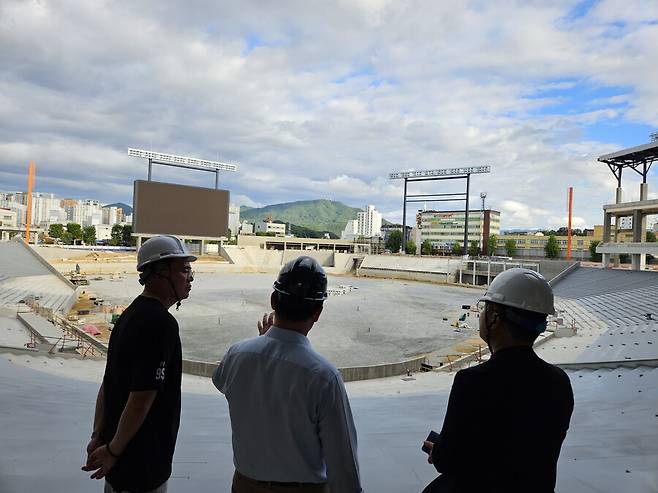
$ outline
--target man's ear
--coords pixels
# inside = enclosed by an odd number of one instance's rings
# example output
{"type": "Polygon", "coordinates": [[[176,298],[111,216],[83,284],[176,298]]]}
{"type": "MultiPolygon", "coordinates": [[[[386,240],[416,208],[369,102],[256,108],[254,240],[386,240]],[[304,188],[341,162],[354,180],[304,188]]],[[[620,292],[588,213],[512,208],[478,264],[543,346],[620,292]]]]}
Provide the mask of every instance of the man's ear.
{"type": "Polygon", "coordinates": [[[320,304],[314,311],[312,317],[313,317],[313,321],[314,323],[317,322],[320,317],[321,314],[323,309],[323,304],[320,304]]]}
{"type": "Polygon", "coordinates": [[[277,291],[273,291],[270,298],[271,308],[275,311],[277,310],[278,302],[278,295],[277,291]]]}

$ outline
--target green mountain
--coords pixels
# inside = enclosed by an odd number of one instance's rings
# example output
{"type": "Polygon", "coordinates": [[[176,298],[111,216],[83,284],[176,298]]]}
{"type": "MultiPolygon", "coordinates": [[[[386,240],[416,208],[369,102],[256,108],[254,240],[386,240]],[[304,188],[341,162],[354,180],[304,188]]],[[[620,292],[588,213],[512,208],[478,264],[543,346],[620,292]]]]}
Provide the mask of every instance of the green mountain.
{"type": "Polygon", "coordinates": [[[254,222],[271,217],[273,221],[284,222],[320,232],[331,232],[339,237],[349,220],[356,219],[357,215],[362,209],[350,207],[342,203],[325,199],[321,200],[302,201],[270,205],[260,208],[241,207],[239,219],[254,222]]]}

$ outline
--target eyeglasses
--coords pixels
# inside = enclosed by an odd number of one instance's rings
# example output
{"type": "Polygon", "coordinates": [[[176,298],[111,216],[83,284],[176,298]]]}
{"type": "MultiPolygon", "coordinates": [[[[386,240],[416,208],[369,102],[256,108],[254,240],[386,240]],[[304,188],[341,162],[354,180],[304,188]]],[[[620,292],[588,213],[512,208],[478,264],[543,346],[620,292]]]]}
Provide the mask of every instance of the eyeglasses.
{"type": "Polygon", "coordinates": [[[194,278],[195,274],[195,271],[190,268],[185,268],[180,272],[184,274],[185,274],[188,279],[193,278],[194,278]]]}

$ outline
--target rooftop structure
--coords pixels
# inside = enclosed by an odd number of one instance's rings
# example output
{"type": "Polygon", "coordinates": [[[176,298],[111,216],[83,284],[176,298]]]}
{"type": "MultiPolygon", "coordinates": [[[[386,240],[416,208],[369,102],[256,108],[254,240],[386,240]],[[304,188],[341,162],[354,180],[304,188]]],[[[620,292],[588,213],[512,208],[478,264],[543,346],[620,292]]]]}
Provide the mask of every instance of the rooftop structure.
{"type": "Polygon", "coordinates": [[[604,214],[604,223],[603,242],[597,246],[597,253],[603,254],[603,267],[608,267],[611,262],[611,255],[615,257],[614,261],[617,263],[619,254],[631,254],[633,270],[639,270],[645,267],[647,253],[658,257],[658,243],[646,243],[646,216],[658,214],[658,200],[648,200],[648,187],[647,178],[652,165],[658,158],[658,142],[653,142],[608,154],[599,157],[598,161],[607,164],[617,180],[616,198],[614,204],[607,204],[603,206],[604,214]],[[639,201],[622,202],[622,174],[624,169],[630,169],[642,177],[640,188],[639,201]],[[633,241],[626,243],[619,243],[616,231],[620,231],[620,217],[632,217],[633,241]],[[615,224],[615,234],[611,236],[611,221],[614,217],[615,224]]]}

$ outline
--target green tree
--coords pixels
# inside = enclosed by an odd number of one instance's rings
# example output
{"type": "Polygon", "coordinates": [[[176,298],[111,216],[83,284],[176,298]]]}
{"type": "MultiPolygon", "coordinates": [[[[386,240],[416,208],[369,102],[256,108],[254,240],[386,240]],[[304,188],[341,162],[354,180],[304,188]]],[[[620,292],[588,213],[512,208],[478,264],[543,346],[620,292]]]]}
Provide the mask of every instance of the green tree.
{"type": "Polygon", "coordinates": [[[591,240],[589,247],[590,257],[592,261],[596,262],[600,262],[602,259],[602,254],[596,252],[596,247],[602,242],[599,240],[593,240],[592,242],[591,240]]]}
{"type": "Polygon", "coordinates": [[[88,226],[83,229],[83,235],[82,239],[86,245],[91,245],[96,243],[96,230],[95,226],[88,226]]]}
{"type": "Polygon", "coordinates": [[[68,231],[64,231],[62,235],[61,239],[63,243],[68,245],[72,244],[74,240],[72,235],[68,231]]]}
{"type": "Polygon", "coordinates": [[[83,233],[81,225],[76,223],[68,223],[66,227],[67,232],[71,234],[72,238],[75,240],[82,240],[83,236],[83,233]]]}
{"type": "Polygon", "coordinates": [[[132,226],[130,225],[124,225],[122,228],[122,240],[124,245],[132,245],[132,246],[136,245],[136,238],[132,238],[132,226]]]}
{"type": "Polygon", "coordinates": [[[62,238],[62,236],[65,230],[63,224],[52,224],[49,226],[48,235],[52,238],[62,238]]]}
{"type": "Polygon", "coordinates": [[[554,259],[559,257],[559,246],[556,238],[554,235],[550,235],[548,240],[545,246],[545,251],[546,257],[550,259],[554,259]]]}
{"type": "Polygon", "coordinates": [[[516,241],[513,239],[508,239],[505,244],[505,249],[508,257],[514,257],[517,253],[517,248],[516,241]]]}
{"type": "Polygon", "coordinates": [[[415,243],[413,240],[409,240],[406,244],[406,253],[414,255],[416,254],[416,248],[417,248],[415,243]]]}
{"type": "Polygon", "coordinates": [[[462,247],[460,243],[459,242],[455,242],[452,246],[452,251],[453,255],[462,255],[462,247]]]}
{"type": "Polygon", "coordinates": [[[432,253],[432,246],[430,241],[426,239],[422,242],[421,247],[421,254],[424,255],[431,255],[432,253]]]}
{"type": "Polygon", "coordinates": [[[121,244],[123,239],[123,226],[119,224],[116,224],[112,226],[110,244],[114,246],[117,246],[121,244]]]}
{"type": "Polygon", "coordinates": [[[398,253],[400,250],[402,242],[402,234],[400,230],[395,230],[390,233],[387,239],[385,245],[387,249],[394,253],[398,253]]]}
{"type": "Polygon", "coordinates": [[[494,255],[497,245],[498,237],[494,234],[493,234],[489,236],[487,244],[487,254],[490,256],[494,255]]]}
{"type": "Polygon", "coordinates": [[[651,231],[647,231],[646,236],[646,241],[649,242],[655,242],[657,241],[655,233],[651,231]]]}
{"type": "Polygon", "coordinates": [[[469,256],[474,257],[478,255],[479,253],[479,242],[475,240],[474,240],[469,243],[468,254],[469,256]]]}

